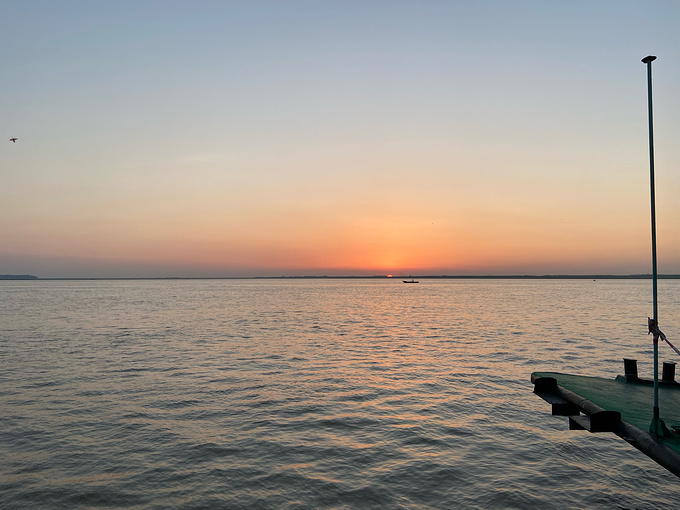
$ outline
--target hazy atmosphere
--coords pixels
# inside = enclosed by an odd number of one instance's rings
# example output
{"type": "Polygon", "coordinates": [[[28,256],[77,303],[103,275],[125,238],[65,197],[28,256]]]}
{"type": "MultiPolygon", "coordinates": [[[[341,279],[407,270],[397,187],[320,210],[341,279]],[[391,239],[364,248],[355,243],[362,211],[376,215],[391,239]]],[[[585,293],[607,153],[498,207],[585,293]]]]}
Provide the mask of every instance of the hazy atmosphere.
{"type": "Polygon", "coordinates": [[[646,273],[651,272],[646,70],[640,59],[650,54],[659,56],[653,65],[659,273],[680,273],[680,3],[676,1],[316,1],[234,1],[4,2],[0,19],[1,97],[0,274],[32,274],[44,277],[271,276],[284,275],[646,273]]]}

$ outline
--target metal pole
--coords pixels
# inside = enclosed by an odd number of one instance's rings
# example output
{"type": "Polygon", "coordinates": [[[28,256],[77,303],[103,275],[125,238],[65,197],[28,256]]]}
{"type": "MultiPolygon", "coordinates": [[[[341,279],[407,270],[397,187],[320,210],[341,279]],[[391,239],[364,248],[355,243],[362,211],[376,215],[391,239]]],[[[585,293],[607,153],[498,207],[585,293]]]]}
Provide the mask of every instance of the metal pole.
{"type": "MultiPolygon", "coordinates": [[[[650,166],[650,181],[651,215],[652,265],[653,301],[653,319],[658,327],[657,271],[656,232],[655,195],[654,164],[653,123],[652,92],[652,63],[657,57],[649,55],[641,60],[647,65],[648,99],[649,146],[650,166]]],[[[653,343],[654,353],[654,402],[653,419],[650,430],[657,435],[663,435],[662,427],[659,416],[658,387],[658,336],[655,335],[653,343]]]]}

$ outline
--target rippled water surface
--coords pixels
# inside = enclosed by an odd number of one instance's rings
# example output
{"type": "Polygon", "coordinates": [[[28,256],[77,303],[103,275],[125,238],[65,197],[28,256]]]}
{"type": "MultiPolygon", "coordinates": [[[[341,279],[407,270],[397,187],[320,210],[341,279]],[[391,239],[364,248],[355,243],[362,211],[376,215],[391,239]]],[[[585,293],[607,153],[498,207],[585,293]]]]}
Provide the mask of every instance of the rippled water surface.
{"type": "MultiPolygon", "coordinates": [[[[622,372],[622,357],[638,357],[641,375],[651,372],[651,340],[646,334],[646,319],[651,313],[651,282],[635,280],[423,280],[417,286],[384,280],[0,281],[0,508],[250,508],[254,509],[393,508],[556,508],[680,508],[680,480],[613,435],[568,431],[565,418],[551,416],[549,406],[531,393],[530,372],[548,370],[612,377],[622,372]]],[[[659,282],[661,327],[670,340],[680,345],[680,280],[663,280],[659,282]]],[[[676,360],[672,351],[662,346],[661,359],[676,360]]]]}

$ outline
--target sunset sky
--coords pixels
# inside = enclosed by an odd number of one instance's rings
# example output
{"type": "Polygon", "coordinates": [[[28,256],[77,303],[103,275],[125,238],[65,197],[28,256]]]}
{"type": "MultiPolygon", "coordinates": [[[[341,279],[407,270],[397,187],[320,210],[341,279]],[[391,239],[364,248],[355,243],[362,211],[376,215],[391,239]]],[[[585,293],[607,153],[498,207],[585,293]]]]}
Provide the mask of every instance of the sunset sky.
{"type": "Polygon", "coordinates": [[[0,18],[0,132],[0,274],[33,274],[41,277],[272,276],[286,275],[640,273],[651,272],[646,70],[640,59],[651,53],[659,58],[653,63],[659,272],[680,272],[680,1],[373,0],[115,1],[4,1],[0,18]]]}

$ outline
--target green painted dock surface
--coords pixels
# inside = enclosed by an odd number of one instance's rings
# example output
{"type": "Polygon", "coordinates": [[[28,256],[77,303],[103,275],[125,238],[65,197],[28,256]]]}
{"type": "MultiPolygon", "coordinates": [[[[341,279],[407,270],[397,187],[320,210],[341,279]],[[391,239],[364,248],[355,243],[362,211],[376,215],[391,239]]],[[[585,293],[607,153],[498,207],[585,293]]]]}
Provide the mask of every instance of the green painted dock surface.
{"type": "MultiPolygon", "coordinates": [[[[652,420],[654,399],[652,385],[628,383],[624,380],[582,376],[551,372],[534,372],[536,377],[551,377],[556,379],[558,385],[590,401],[606,410],[620,412],[622,420],[644,431],[648,431],[652,420]]],[[[660,416],[668,428],[675,426],[680,426],[680,388],[659,386],[659,400],[660,416]]],[[[680,454],[680,437],[662,440],[668,446],[680,454]]]]}

